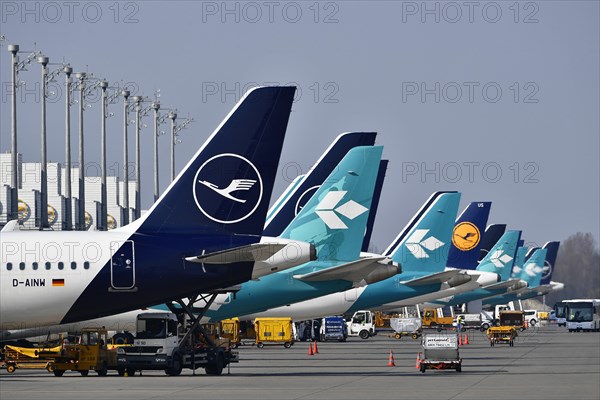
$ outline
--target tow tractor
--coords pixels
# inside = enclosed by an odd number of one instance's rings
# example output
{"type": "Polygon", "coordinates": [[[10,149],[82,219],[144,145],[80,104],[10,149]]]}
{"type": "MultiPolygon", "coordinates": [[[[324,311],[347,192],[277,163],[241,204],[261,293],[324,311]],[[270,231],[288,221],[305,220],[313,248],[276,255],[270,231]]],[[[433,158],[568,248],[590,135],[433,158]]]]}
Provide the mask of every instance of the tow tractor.
{"type": "MultiPolygon", "coordinates": [[[[137,316],[137,331],[133,346],[120,347],[117,351],[117,364],[119,368],[127,371],[129,375],[133,375],[135,371],[150,370],[164,370],[167,375],[176,376],[180,374],[183,368],[191,368],[194,372],[198,368],[203,367],[208,375],[221,375],[224,368],[239,361],[239,353],[232,349],[232,345],[228,339],[213,338],[200,323],[202,317],[221,291],[208,294],[201,294],[188,298],[187,304],[181,300],[177,301],[179,308],[171,303],[167,304],[171,312],[157,313],[142,313],[137,316]],[[203,301],[205,305],[201,308],[194,307],[198,301],[203,301]]],[[[231,287],[225,292],[232,292],[231,287]]]]}

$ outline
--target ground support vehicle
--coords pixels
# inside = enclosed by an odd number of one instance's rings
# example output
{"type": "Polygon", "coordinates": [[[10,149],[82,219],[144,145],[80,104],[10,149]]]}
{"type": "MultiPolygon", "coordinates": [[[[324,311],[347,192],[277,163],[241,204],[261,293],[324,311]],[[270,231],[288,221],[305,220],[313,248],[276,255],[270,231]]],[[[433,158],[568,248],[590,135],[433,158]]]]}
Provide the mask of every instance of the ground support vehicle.
{"type": "Polygon", "coordinates": [[[514,341],[518,334],[516,329],[511,326],[501,326],[497,327],[490,327],[487,331],[487,336],[491,347],[495,346],[495,344],[505,343],[512,347],[514,346],[514,341]]]}
{"type": "Polygon", "coordinates": [[[173,304],[167,304],[172,312],[156,313],[143,313],[138,315],[136,336],[133,346],[125,346],[117,349],[117,364],[119,369],[127,371],[128,375],[133,375],[135,371],[150,370],[164,370],[167,375],[175,376],[180,374],[183,368],[190,368],[195,372],[197,368],[204,368],[208,375],[221,375],[224,368],[239,361],[238,351],[232,350],[229,339],[213,339],[208,331],[200,325],[200,320],[220,292],[216,291],[209,294],[199,294],[188,299],[187,304],[180,300],[177,307],[173,304]],[[198,301],[204,301],[204,307],[198,307],[198,301]]]}
{"type": "Polygon", "coordinates": [[[499,317],[499,327],[513,327],[522,331],[524,331],[527,327],[524,311],[501,311],[499,317]]]}
{"type": "Polygon", "coordinates": [[[394,332],[393,337],[400,340],[402,336],[410,336],[414,339],[418,339],[422,334],[422,330],[421,319],[417,318],[390,318],[390,325],[394,332]]]}
{"type": "Polygon", "coordinates": [[[362,339],[367,339],[371,337],[376,335],[375,323],[373,313],[370,311],[364,310],[360,310],[355,312],[351,318],[346,322],[347,328],[348,336],[359,337],[362,339]]]}
{"type": "Polygon", "coordinates": [[[320,331],[320,341],[336,340],[341,342],[345,342],[348,336],[347,326],[343,317],[339,316],[331,316],[325,317],[322,321],[320,331]]]}
{"type": "Polygon", "coordinates": [[[422,315],[422,325],[423,329],[436,329],[439,333],[444,329],[453,328],[454,316],[444,316],[442,308],[435,309],[433,308],[425,308],[422,315]]]}
{"type": "Polygon", "coordinates": [[[600,331],[600,299],[576,299],[565,301],[566,305],[566,326],[569,332],[579,332],[584,331],[593,332],[600,331]]]}
{"type": "Polygon", "coordinates": [[[53,372],[55,376],[59,377],[63,375],[65,371],[74,371],[78,372],[83,376],[88,376],[90,371],[95,371],[100,376],[106,376],[109,369],[117,369],[122,376],[125,370],[117,368],[116,356],[117,352],[115,347],[108,348],[108,334],[106,330],[101,328],[87,328],[82,330],[79,340],[75,343],[64,343],[59,353],[52,353],[40,352],[40,357],[53,357],[54,359],[49,370],[53,372]]]}
{"type": "Polygon", "coordinates": [[[6,368],[7,372],[13,373],[18,369],[45,369],[52,373],[52,364],[53,358],[49,357],[40,357],[40,351],[56,353],[60,352],[61,348],[60,346],[52,348],[31,348],[6,345],[2,350],[2,367],[6,368]]]}
{"type": "Polygon", "coordinates": [[[290,317],[284,318],[256,318],[254,323],[256,334],[256,346],[259,348],[263,348],[267,344],[282,344],[286,348],[290,348],[294,343],[293,330],[293,323],[290,317]]]}
{"type": "Polygon", "coordinates": [[[418,358],[418,368],[423,373],[428,369],[434,369],[438,370],[447,369],[454,369],[458,372],[462,372],[462,360],[459,355],[458,338],[456,334],[425,334],[422,339],[423,351],[423,356],[418,358]]]}

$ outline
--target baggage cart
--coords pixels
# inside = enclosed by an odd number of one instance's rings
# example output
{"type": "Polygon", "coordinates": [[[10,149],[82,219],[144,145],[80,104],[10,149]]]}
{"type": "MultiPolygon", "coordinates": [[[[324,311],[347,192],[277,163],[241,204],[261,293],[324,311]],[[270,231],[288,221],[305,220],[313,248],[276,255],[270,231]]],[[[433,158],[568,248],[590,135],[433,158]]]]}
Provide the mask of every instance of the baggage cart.
{"type": "Polygon", "coordinates": [[[491,347],[495,346],[495,344],[507,344],[511,347],[515,346],[514,345],[514,340],[518,335],[516,327],[511,326],[500,326],[496,327],[490,327],[487,331],[487,336],[491,347]]]}
{"type": "Polygon", "coordinates": [[[462,372],[462,360],[459,355],[458,338],[456,334],[428,334],[423,336],[422,342],[423,350],[423,358],[419,357],[418,362],[419,370],[423,373],[428,369],[434,369],[438,370],[449,369],[454,369],[458,372],[462,372]]]}
{"type": "Polygon", "coordinates": [[[256,344],[258,348],[263,348],[267,344],[283,344],[284,348],[289,348],[294,344],[293,331],[293,323],[291,318],[287,317],[288,318],[258,318],[255,320],[256,344]]]}
{"type": "Polygon", "coordinates": [[[393,334],[396,339],[401,339],[402,336],[406,336],[410,335],[414,339],[418,339],[422,334],[422,324],[420,318],[390,318],[390,324],[391,328],[396,332],[393,334]]]}

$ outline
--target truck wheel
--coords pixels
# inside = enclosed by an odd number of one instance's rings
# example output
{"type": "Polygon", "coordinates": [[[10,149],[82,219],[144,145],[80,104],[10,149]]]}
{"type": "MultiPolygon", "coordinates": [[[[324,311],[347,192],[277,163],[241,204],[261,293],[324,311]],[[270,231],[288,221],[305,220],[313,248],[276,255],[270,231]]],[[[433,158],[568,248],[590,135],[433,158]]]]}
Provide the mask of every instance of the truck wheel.
{"type": "Polygon", "coordinates": [[[217,355],[215,362],[211,364],[208,364],[205,369],[207,375],[210,375],[217,376],[221,375],[225,365],[224,355],[220,352],[217,355]]]}
{"type": "Polygon", "coordinates": [[[81,375],[81,376],[86,377],[89,375],[89,370],[82,370],[80,371],[79,371],[81,375]]]}
{"type": "Polygon", "coordinates": [[[413,333],[412,335],[412,339],[413,339],[415,340],[419,338],[419,334],[417,333],[413,333]]]}
{"type": "Polygon", "coordinates": [[[117,372],[118,376],[123,377],[125,374],[125,370],[124,368],[121,368],[117,369],[117,372]]]}
{"type": "Polygon", "coordinates": [[[12,364],[8,364],[6,368],[8,373],[14,373],[16,369],[15,365],[12,364]]]}
{"type": "Polygon", "coordinates": [[[55,368],[53,364],[51,363],[49,363],[46,368],[46,370],[50,373],[52,373],[53,372],[55,368]]]}
{"type": "Polygon", "coordinates": [[[175,355],[173,359],[172,365],[171,368],[165,369],[166,373],[170,376],[177,376],[181,374],[183,368],[181,359],[179,355],[175,355]]]}
{"type": "Polygon", "coordinates": [[[122,345],[125,344],[132,344],[134,343],[134,339],[133,335],[130,334],[132,333],[125,333],[121,332],[114,335],[112,338],[114,344],[122,345]]]}
{"type": "Polygon", "coordinates": [[[362,330],[361,332],[360,330],[359,337],[362,339],[368,339],[370,336],[369,332],[366,330],[362,330]]]}
{"type": "Polygon", "coordinates": [[[438,325],[437,328],[437,332],[441,332],[442,331],[442,327],[438,325]]]}
{"type": "Polygon", "coordinates": [[[489,323],[486,323],[482,324],[482,331],[488,331],[486,330],[490,328],[490,327],[489,323]]]}
{"type": "Polygon", "coordinates": [[[284,345],[285,348],[289,348],[291,347],[291,343],[289,342],[285,342],[284,345]]]}
{"type": "Polygon", "coordinates": [[[462,365],[460,364],[459,363],[456,367],[456,371],[460,373],[461,371],[462,373],[462,365]]]}
{"type": "Polygon", "coordinates": [[[103,363],[102,368],[96,371],[98,375],[98,376],[103,377],[107,376],[108,371],[106,363],[103,363]]]}
{"type": "Polygon", "coordinates": [[[257,348],[262,348],[264,347],[264,343],[260,342],[258,343],[257,344],[257,348]]]}
{"type": "Polygon", "coordinates": [[[395,339],[401,339],[401,334],[399,333],[397,333],[394,335],[395,339]]]}
{"type": "Polygon", "coordinates": [[[56,377],[62,377],[65,371],[63,370],[59,370],[55,369],[53,372],[56,377]]]}
{"type": "Polygon", "coordinates": [[[421,363],[420,364],[420,368],[419,368],[421,373],[425,373],[426,369],[426,368],[425,364],[421,363]]]}
{"type": "Polygon", "coordinates": [[[128,376],[135,376],[136,370],[132,368],[127,368],[126,371],[128,376]]]}
{"type": "Polygon", "coordinates": [[[537,324],[537,321],[534,319],[532,319],[529,323],[530,326],[533,327],[537,324]]]}

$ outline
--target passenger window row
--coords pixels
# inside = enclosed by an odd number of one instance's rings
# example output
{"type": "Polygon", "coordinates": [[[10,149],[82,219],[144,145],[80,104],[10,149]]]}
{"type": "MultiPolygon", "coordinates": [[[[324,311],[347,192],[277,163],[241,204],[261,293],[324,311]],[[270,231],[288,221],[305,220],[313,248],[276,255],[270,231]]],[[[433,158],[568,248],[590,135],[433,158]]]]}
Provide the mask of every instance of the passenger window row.
{"type": "MultiPolygon", "coordinates": [[[[65,267],[65,263],[61,262],[56,263],[58,270],[63,270],[65,267]]],[[[26,262],[19,262],[19,270],[26,270],[26,262]]],[[[34,261],[31,265],[33,270],[39,270],[39,263],[34,261]]],[[[77,269],[77,262],[70,262],[70,267],[73,271],[77,269]]],[[[83,267],[86,271],[90,268],[90,264],[87,260],[83,263],[83,267]]],[[[46,270],[52,270],[52,263],[46,262],[44,265],[46,270]]],[[[6,263],[6,270],[11,271],[13,268],[13,263],[6,263]]]]}

